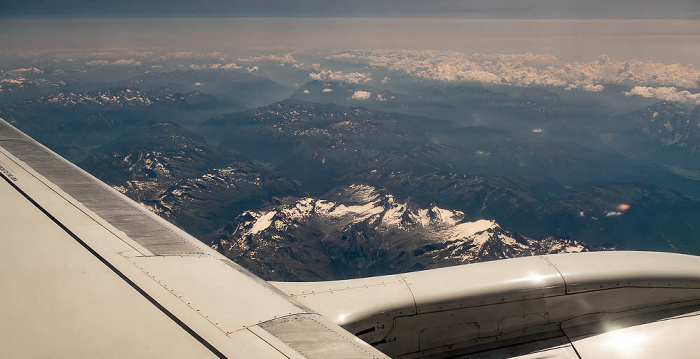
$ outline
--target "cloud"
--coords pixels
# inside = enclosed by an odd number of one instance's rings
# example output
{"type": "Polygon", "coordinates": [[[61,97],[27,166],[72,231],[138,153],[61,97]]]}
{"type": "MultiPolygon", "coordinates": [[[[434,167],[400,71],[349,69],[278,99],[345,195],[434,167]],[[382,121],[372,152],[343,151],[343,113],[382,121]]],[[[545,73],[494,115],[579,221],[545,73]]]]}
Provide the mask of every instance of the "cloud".
{"type": "Polygon", "coordinates": [[[307,89],[306,89],[302,92],[305,94],[310,94],[310,91],[307,89]]]}
{"type": "MultiPolygon", "coordinates": [[[[191,64],[187,67],[192,70],[204,70],[208,69],[219,70],[232,70],[241,69],[242,67],[234,63],[223,64],[219,63],[214,63],[212,64],[191,64]]],[[[251,70],[254,71],[256,70],[251,70]]]]}
{"type": "Polygon", "coordinates": [[[34,67],[30,67],[32,68],[19,68],[7,71],[5,72],[10,75],[17,76],[23,74],[31,73],[36,74],[41,74],[45,72],[41,69],[34,67]]]}
{"type": "Polygon", "coordinates": [[[355,72],[346,74],[341,71],[325,70],[316,70],[319,72],[313,72],[309,74],[309,78],[320,81],[327,81],[344,82],[356,84],[368,82],[372,80],[371,73],[363,73],[355,72]]]}
{"type": "Polygon", "coordinates": [[[141,66],[142,62],[138,60],[132,59],[120,59],[112,62],[102,59],[97,60],[87,61],[86,65],[95,67],[114,66],[141,66]]]}
{"type": "Polygon", "coordinates": [[[106,66],[110,65],[110,62],[106,60],[92,60],[94,61],[90,61],[86,62],[86,65],[91,66],[96,66],[94,67],[101,66],[106,66]]]}
{"type": "Polygon", "coordinates": [[[161,60],[178,59],[217,59],[223,61],[228,55],[224,54],[220,52],[214,52],[204,53],[198,52],[189,51],[185,52],[175,52],[167,53],[157,58],[161,60]]]}
{"type": "Polygon", "coordinates": [[[294,64],[298,61],[289,53],[280,55],[277,54],[265,55],[250,57],[238,58],[237,61],[246,63],[255,62],[266,61],[279,62],[282,64],[294,64]]]}
{"type": "Polygon", "coordinates": [[[0,83],[7,84],[16,85],[20,85],[22,84],[27,80],[23,78],[18,78],[20,79],[4,79],[0,80],[0,83]]]}
{"type": "Polygon", "coordinates": [[[130,65],[137,66],[141,66],[142,62],[134,59],[120,59],[118,60],[113,62],[112,65],[119,66],[125,66],[130,65]]]}
{"type": "Polygon", "coordinates": [[[191,52],[179,52],[167,53],[159,57],[162,61],[163,60],[174,58],[182,59],[184,58],[189,59],[198,58],[198,57],[197,53],[193,52],[189,51],[191,52]]]}
{"type": "Polygon", "coordinates": [[[252,72],[257,71],[259,70],[258,66],[255,66],[251,67],[247,67],[246,69],[249,73],[252,72]]]}
{"type": "Polygon", "coordinates": [[[355,91],[352,96],[351,98],[355,100],[366,100],[370,98],[371,94],[371,92],[365,91],[355,91]]]}
{"type": "Polygon", "coordinates": [[[89,54],[95,58],[107,58],[111,59],[116,58],[122,58],[126,57],[131,58],[138,58],[142,59],[151,58],[154,56],[154,53],[150,51],[136,51],[125,49],[115,49],[111,50],[107,50],[89,54]]]}
{"type": "Polygon", "coordinates": [[[191,85],[195,86],[202,86],[202,83],[200,82],[196,82],[191,85]]]}
{"type": "Polygon", "coordinates": [[[242,67],[234,63],[228,63],[230,64],[225,64],[220,66],[219,69],[226,70],[230,70],[241,69],[242,67]]]}
{"type": "Polygon", "coordinates": [[[620,216],[624,213],[617,211],[608,211],[610,212],[606,212],[605,215],[607,217],[620,216]]]}
{"type": "Polygon", "coordinates": [[[605,88],[605,86],[600,84],[588,84],[576,83],[572,83],[567,85],[567,86],[563,89],[568,91],[575,90],[582,90],[590,92],[602,92],[605,88]]]}
{"type": "Polygon", "coordinates": [[[324,93],[329,93],[333,92],[333,89],[329,88],[325,88],[321,91],[324,93]]]}
{"type": "Polygon", "coordinates": [[[671,86],[687,88],[700,88],[700,71],[689,65],[655,63],[635,60],[625,61],[615,61],[604,55],[591,62],[564,62],[550,54],[507,54],[501,53],[468,55],[458,52],[422,50],[370,50],[337,52],[329,56],[330,59],[342,59],[346,61],[353,61],[408,74],[416,78],[449,82],[473,82],[491,85],[504,85],[525,87],[542,86],[560,87],[568,90],[579,89],[586,91],[597,92],[604,90],[606,84],[633,86],[671,86]]]}
{"type": "Polygon", "coordinates": [[[666,101],[670,101],[700,105],[700,93],[692,93],[686,90],[678,90],[674,87],[655,87],[637,86],[628,91],[623,93],[627,96],[640,96],[646,98],[654,98],[666,101]]]}

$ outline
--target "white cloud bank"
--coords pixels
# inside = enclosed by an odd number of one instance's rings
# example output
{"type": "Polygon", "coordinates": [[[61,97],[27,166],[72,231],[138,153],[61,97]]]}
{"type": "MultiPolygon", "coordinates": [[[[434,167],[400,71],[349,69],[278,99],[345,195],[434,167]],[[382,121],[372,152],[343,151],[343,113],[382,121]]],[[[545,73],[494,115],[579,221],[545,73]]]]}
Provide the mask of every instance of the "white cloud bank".
{"type": "Polygon", "coordinates": [[[159,60],[180,59],[216,59],[222,61],[229,55],[218,52],[210,52],[206,53],[190,51],[185,52],[173,52],[167,53],[158,57],[159,60]]]}
{"type": "Polygon", "coordinates": [[[282,64],[296,64],[297,60],[289,53],[285,54],[279,54],[263,55],[259,56],[238,58],[238,62],[248,63],[266,61],[279,62],[282,64]]]}
{"type": "MultiPolygon", "coordinates": [[[[234,63],[223,64],[219,63],[215,63],[213,64],[190,64],[187,68],[194,70],[205,70],[209,69],[216,70],[234,70],[241,69],[242,67],[234,63]]],[[[253,67],[257,69],[257,66],[253,67]]]]}
{"type": "Polygon", "coordinates": [[[224,64],[214,63],[216,64],[211,64],[210,67],[211,69],[230,70],[241,69],[242,67],[234,63],[224,64]]]}
{"type": "Polygon", "coordinates": [[[112,66],[141,66],[142,62],[138,60],[132,59],[121,59],[111,62],[107,60],[99,59],[101,60],[86,61],[86,65],[95,67],[112,66]]]}
{"type": "Polygon", "coordinates": [[[322,70],[318,69],[317,72],[312,72],[309,74],[309,78],[320,81],[327,81],[344,82],[356,84],[362,83],[366,83],[372,80],[371,73],[361,73],[357,72],[349,73],[344,73],[341,71],[325,70],[327,69],[322,70]]]}
{"type": "Polygon", "coordinates": [[[43,70],[35,67],[30,67],[32,68],[19,68],[7,71],[5,73],[10,75],[17,76],[24,74],[43,74],[44,72],[43,70]]]}
{"type": "Polygon", "coordinates": [[[352,96],[351,98],[355,100],[366,100],[370,98],[371,94],[371,92],[365,91],[355,91],[352,96]]]}
{"type": "Polygon", "coordinates": [[[686,90],[679,90],[674,87],[656,87],[636,86],[629,91],[623,93],[627,96],[640,96],[646,98],[655,98],[661,100],[695,104],[700,106],[700,93],[692,93],[686,90]]]}
{"type": "Polygon", "coordinates": [[[368,51],[349,51],[334,53],[329,58],[355,61],[404,73],[422,79],[456,82],[475,82],[485,84],[519,86],[523,87],[544,86],[561,87],[568,90],[580,89],[585,91],[598,92],[604,90],[606,84],[633,86],[671,86],[685,88],[700,88],[700,71],[689,65],[655,63],[635,60],[627,61],[615,61],[604,55],[591,62],[576,62],[568,63],[561,61],[551,54],[478,54],[468,55],[459,52],[392,50],[370,50],[368,51]]]}

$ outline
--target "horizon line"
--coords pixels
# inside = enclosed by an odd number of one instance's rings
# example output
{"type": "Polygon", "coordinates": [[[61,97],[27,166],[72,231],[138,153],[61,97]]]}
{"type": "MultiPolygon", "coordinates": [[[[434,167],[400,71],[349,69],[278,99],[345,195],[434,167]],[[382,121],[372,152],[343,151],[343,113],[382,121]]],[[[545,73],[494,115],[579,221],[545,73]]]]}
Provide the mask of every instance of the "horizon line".
{"type": "Polygon", "coordinates": [[[695,21],[700,21],[700,17],[694,18],[666,17],[643,18],[637,17],[553,17],[467,17],[447,16],[443,17],[435,16],[303,16],[291,15],[269,16],[250,15],[222,16],[109,16],[108,15],[102,16],[98,15],[94,16],[6,16],[0,15],[0,21],[11,20],[155,20],[214,19],[399,19],[422,20],[500,20],[540,21],[575,20],[581,21],[592,20],[627,21],[654,20],[695,21]]]}

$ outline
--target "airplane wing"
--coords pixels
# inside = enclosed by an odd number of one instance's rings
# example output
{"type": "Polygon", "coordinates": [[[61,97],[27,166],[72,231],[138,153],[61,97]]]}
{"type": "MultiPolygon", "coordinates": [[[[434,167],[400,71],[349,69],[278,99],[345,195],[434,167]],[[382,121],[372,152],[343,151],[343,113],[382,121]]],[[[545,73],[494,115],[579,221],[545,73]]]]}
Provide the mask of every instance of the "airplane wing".
{"type": "Polygon", "coordinates": [[[9,358],[80,357],[359,358],[416,357],[457,358],[624,358],[691,357],[700,353],[700,342],[694,338],[700,327],[700,260],[693,256],[660,253],[614,252],[557,255],[512,259],[395,275],[340,281],[304,283],[266,282],[59,156],[0,119],[0,247],[3,255],[0,264],[0,356],[9,358]]]}
{"type": "Polygon", "coordinates": [[[3,258],[0,262],[0,356],[6,358],[52,357],[131,358],[142,357],[297,358],[379,358],[385,355],[343,329],[234,263],[170,223],[155,215],[41,145],[0,119],[0,235],[3,258]]]}

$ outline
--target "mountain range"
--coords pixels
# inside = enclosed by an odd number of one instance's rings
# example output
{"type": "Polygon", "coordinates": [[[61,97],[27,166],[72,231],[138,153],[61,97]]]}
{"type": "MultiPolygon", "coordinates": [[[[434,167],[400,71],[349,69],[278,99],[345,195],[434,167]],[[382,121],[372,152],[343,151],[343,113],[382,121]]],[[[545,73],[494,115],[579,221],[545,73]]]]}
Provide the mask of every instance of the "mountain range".
{"type": "Polygon", "coordinates": [[[435,205],[425,208],[420,207],[409,198],[399,199],[386,191],[365,185],[353,184],[337,188],[318,198],[282,198],[275,204],[256,211],[247,211],[225,226],[220,232],[220,240],[217,248],[224,254],[268,280],[317,280],[342,279],[411,271],[497,259],[540,254],[578,252],[599,249],[576,240],[550,237],[539,240],[528,238],[505,230],[493,220],[482,219],[468,220],[461,211],[443,209],[435,205]]]}
{"type": "Polygon", "coordinates": [[[401,80],[406,89],[383,88],[378,81],[351,83],[314,80],[291,89],[258,75],[234,71],[223,73],[211,70],[135,73],[130,70],[115,78],[113,70],[103,69],[92,72],[28,71],[3,76],[41,83],[41,78],[64,82],[33,89],[29,84],[0,95],[0,116],[109,184],[269,280],[314,280],[384,274],[523,255],[615,248],[700,253],[696,226],[700,221],[698,150],[698,110],[672,103],[595,107],[605,101],[577,99],[563,90],[491,88],[401,80]]]}

